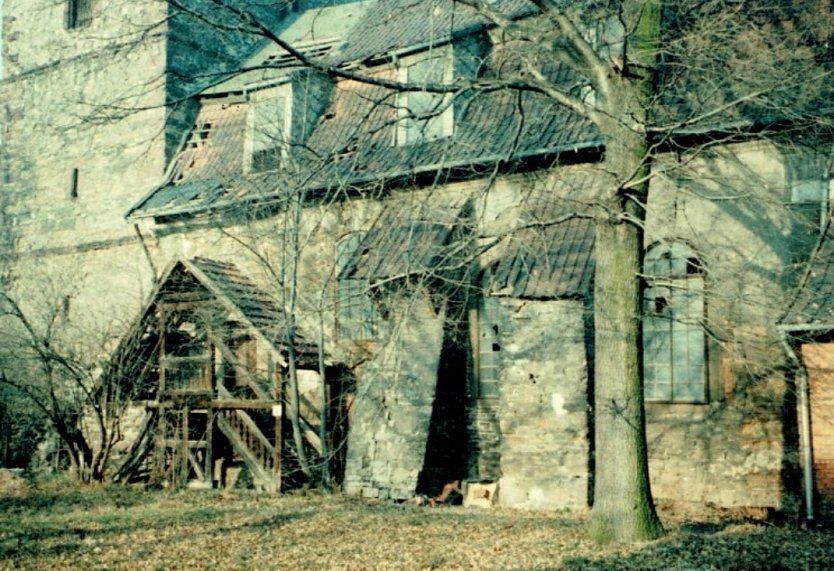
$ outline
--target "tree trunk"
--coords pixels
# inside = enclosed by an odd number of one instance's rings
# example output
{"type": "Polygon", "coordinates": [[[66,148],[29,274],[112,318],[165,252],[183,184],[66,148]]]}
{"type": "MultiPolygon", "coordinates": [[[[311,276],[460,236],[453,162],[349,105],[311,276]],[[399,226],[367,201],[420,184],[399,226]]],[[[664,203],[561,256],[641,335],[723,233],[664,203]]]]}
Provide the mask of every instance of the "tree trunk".
{"type": "Polygon", "coordinates": [[[641,365],[640,339],[641,291],[639,276],[641,262],[642,234],[639,227],[631,223],[612,220],[600,220],[596,228],[596,265],[594,294],[595,334],[595,462],[592,536],[601,543],[638,541],[658,537],[663,531],[653,505],[649,482],[641,365]]]}
{"type": "Polygon", "coordinates": [[[660,0],[630,0],[622,4],[626,29],[634,30],[628,38],[629,49],[622,74],[611,78],[611,90],[603,96],[607,119],[598,124],[606,144],[605,158],[601,168],[610,178],[607,194],[600,199],[605,212],[596,223],[594,306],[595,346],[594,412],[595,454],[594,494],[591,534],[599,543],[649,540],[662,535],[663,529],[655,510],[650,488],[643,394],[642,358],[642,271],[643,229],[651,168],[646,128],[650,123],[655,86],[654,77],[660,29],[660,0]]]}
{"type": "Polygon", "coordinates": [[[296,196],[293,201],[292,224],[290,228],[290,239],[289,250],[284,253],[289,256],[289,268],[286,263],[282,265],[286,273],[284,283],[289,287],[286,293],[287,325],[288,376],[288,392],[293,442],[299,465],[305,477],[309,482],[313,481],[314,475],[308,461],[306,453],[300,415],[300,391],[298,382],[297,369],[298,362],[296,347],[296,315],[298,295],[298,280],[300,248],[299,234],[301,230],[302,196],[296,196]]]}

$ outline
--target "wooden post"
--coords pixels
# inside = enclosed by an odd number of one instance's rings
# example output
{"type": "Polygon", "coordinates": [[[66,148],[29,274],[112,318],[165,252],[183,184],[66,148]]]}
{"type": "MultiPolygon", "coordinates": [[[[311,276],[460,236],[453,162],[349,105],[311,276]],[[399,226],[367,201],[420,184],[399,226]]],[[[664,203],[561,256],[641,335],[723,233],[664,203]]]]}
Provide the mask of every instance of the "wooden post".
{"type": "Polygon", "coordinates": [[[181,456],[179,464],[181,472],[179,478],[178,487],[185,487],[187,483],[190,469],[189,464],[189,408],[186,404],[182,409],[181,418],[181,443],[180,450],[181,456]]]}
{"type": "Polygon", "coordinates": [[[204,471],[205,481],[208,487],[213,487],[214,483],[213,454],[213,441],[214,407],[208,406],[206,414],[205,454],[204,471]]]}
{"type": "Polygon", "coordinates": [[[279,367],[275,366],[275,370],[272,376],[274,385],[273,392],[275,399],[275,404],[273,407],[273,416],[275,421],[275,425],[273,461],[273,471],[276,481],[276,485],[279,492],[281,488],[282,437],[282,432],[284,411],[282,386],[283,380],[279,367]]]}
{"type": "Polygon", "coordinates": [[[161,304],[158,308],[159,328],[160,341],[159,344],[159,394],[161,395],[165,390],[165,367],[164,362],[166,353],[165,350],[165,336],[166,328],[164,307],[161,304]]]}
{"type": "Polygon", "coordinates": [[[154,437],[155,443],[154,455],[152,464],[151,483],[162,485],[165,475],[165,458],[166,454],[165,445],[166,423],[167,423],[166,415],[166,411],[164,407],[159,407],[157,415],[157,424],[154,437]]]}

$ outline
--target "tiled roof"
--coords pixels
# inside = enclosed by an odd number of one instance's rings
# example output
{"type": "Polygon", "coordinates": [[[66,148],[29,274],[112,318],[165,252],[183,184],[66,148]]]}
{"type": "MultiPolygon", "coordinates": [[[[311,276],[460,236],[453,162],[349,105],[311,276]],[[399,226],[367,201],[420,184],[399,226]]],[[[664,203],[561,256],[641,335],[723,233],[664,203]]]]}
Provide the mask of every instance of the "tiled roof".
{"type": "MultiPolygon", "coordinates": [[[[523,207],[519,222],[520,228],[509,233],[498,260],[487,269],[485,286],[491,295],[533,299],[577,298],[589,295],[594,271],[594,222],[587,217],[587,199],[603,181],[591,170],[574,170],[563,175],[547,188],[542,189],[523,207]]],[[[460,269],[459,253],[468,251],[464,241],[473,239],[468,203],[463,197],[452,201],[442,196],[422,197],[416,205],[398,198],[386,207],[341,272],[340,279],[366,279],[372,282],[416,274],[439,273],[460,269]]]]}
{"type": "Polygon", "coordinates": [[[238,311],[258,330],[271,340],[280,342],[282,338],[281,333],[286,327],[286,316],[274,298],[262,290],[248,278],[244,276],[234,264],[212,260],[207,258],[197,257],[185,265],[200,281],[205,286],[233,309],[238,311]]]}
{"type": "MultiPolygon", "coordinates": [[[[347,46],[341,55],[341,59],[347,61],[364,60],[417,45],[441,44],[456,36],[487,26],[489,21],[474,9],[454,0],[379,0],[377,6],[368,12],[349,37],[347,46]]],[[[491,7],[503,15],[512,18],[516,18],[534,13],[537,9],[527,0],[491,0],[491,7]]]]}
{"type": "MultiPolygon", "coordinates": [[[[527,91],[500,90],[482,93],[454,102],[459,109],[453,136],[428,142],[400,145],[394,144],[398,122],[397,93],[382,87],[353,80],[343,80],[337,85],[330,106],[290,165],[278,171],[244,176],[243,159],[246,122],[240,104],[212,110],[216,105],[206,104],[203,113],[225,129],[208,138],[200,149],[186,150],[176,161],[171,182],[153,192],[130,211],[129,216],[140,217],[194,213],[253,202],[278,200],[281,194],[302,186],[309,190],[342,188],[374,182],[382,182],[447,169],[469,169],[501,162],[508,164],[528,158],[599,145],[597,133],[592,124],[543,95],[527,91]]],[[[556,68],[553,81],[569,81],[567,71],[556,68]]],[[[379,72],[378,77],[392,77],[393,71],[379,72]]]]}
{"type": "MultiPolygon", "coordinates": [[[[286,346],[286,318],[277,301],[240,272],[234,264],[199,257],[191,260],[180,260],[171,265],[157,281],[149,301],[136,321],[122,339],[105,367],[103,375],[136,385],[138,383],[146,385],[131,388],[139,394],[156,386],[156,378],[147,379],[151,369],[145,365],[147,361],[153,359],[159,340],[159,322],[156,312],[157,306],[165,295],[175,292],[206,290],[236,318],[279,350],[286,346]]],[[[317,358],[317,349],[297,333],[295,342],[298,354],[303,359],[317,358]]]]}
{"type": "Polygon", "coordinates": [[[784,316],[780,321],[786,328],[798,331],[828,327],[834,330],[834,230],[830,224],[821,239],[808,264],[808,268],[799,288],[797,295],[784,316]]]}
{"type": "Polygon", "coordinates": [[[216,180],[222,182],[227,182],[229,177],[242,171],[243,152],[229,153],[229,149],[242,149],[245,141],[247,108],[246,104],[231,104],[229,105],[207,105],[202,108],[195,122],[195,126],[189,135],[184,147],[174,161],[170,176],[175,183],[182,185],[198,181],[216,180]]]}
{"type": "Polygon", "coordinates": [[[462,223],[461,217],[463,204],[456,201],[450,201],[441,196],[422,200],[417,204],[410,204],[406,201],[398,200],[385,208],[376,222],[366,235],[339,275],[339,279],[366,279],[372,281],[443,270],[452,260],[446,260],[445,256],[452,255],[449,247],[454,228],[462,223]]]}
{"type": "Polygon", "coordinates": [[[494,295],[535,299],[581,297],[589,294],[594,272],[594,245],[595,241],[593,220],[583,217],[588,214],[581,198],[589,196],[602,180],[591,170],[570,172],[560,177],[552,187],[541,193],[527,206],[521,217],[521,229],[511,234],[503,256],[489,269],[487,289],[494,295]]]}

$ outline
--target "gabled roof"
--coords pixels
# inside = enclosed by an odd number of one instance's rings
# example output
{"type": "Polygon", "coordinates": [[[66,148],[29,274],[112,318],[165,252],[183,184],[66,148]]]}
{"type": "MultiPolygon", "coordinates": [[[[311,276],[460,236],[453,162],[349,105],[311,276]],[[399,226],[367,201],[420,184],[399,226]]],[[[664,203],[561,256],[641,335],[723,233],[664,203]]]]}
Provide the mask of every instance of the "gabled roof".
{"type": "MultiPolygon", "coordinates": [[[[251,334],[262,339],[283,354],[287,345],[286,333],[287,321],[286,316],[275,299],[240,272],[234,264],[199,257],[189,260],[180,260],[171,264],[156,282],[152,292],[138,319],[122,339],[105,369],[104,375],[119,377],[133,382],[137,380],[147,360],[151,359],[159,340],[159,321],[157,317],[157,309],[167,296],[173,293],[204,291],[223,308],[230,319],[238,323],[251,334]]],[[[300,335],[296,333],[295,345],[297,353],[302,360],[317,359],[317,349],[300,335]]]]}
{"type": "Polygon", "coordinates": [[[587,200],[603,183],[602,177],[590,169],[563,171],[553,185],[537,195],[527,204],[520,217],[520,228],[509,235],[503,255],[487,272],[486,290],[492,295],[534,299],[580,298],[590,294],[594,271],[594,251],[595,237],[593,220],[587,217],[587,200]]]}

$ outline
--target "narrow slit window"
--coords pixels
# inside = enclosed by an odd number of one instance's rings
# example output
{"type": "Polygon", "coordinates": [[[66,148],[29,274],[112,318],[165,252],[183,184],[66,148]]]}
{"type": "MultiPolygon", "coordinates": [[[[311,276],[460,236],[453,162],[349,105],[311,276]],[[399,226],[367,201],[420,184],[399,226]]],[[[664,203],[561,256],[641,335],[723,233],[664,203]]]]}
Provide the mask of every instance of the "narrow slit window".
{"type": "Polygon", "coordinates": [[[79,195],[79,168],[73,168],[71,172],[70,181],[70,186],[69,195],[71,199],[77,199],[79,195]]]}

